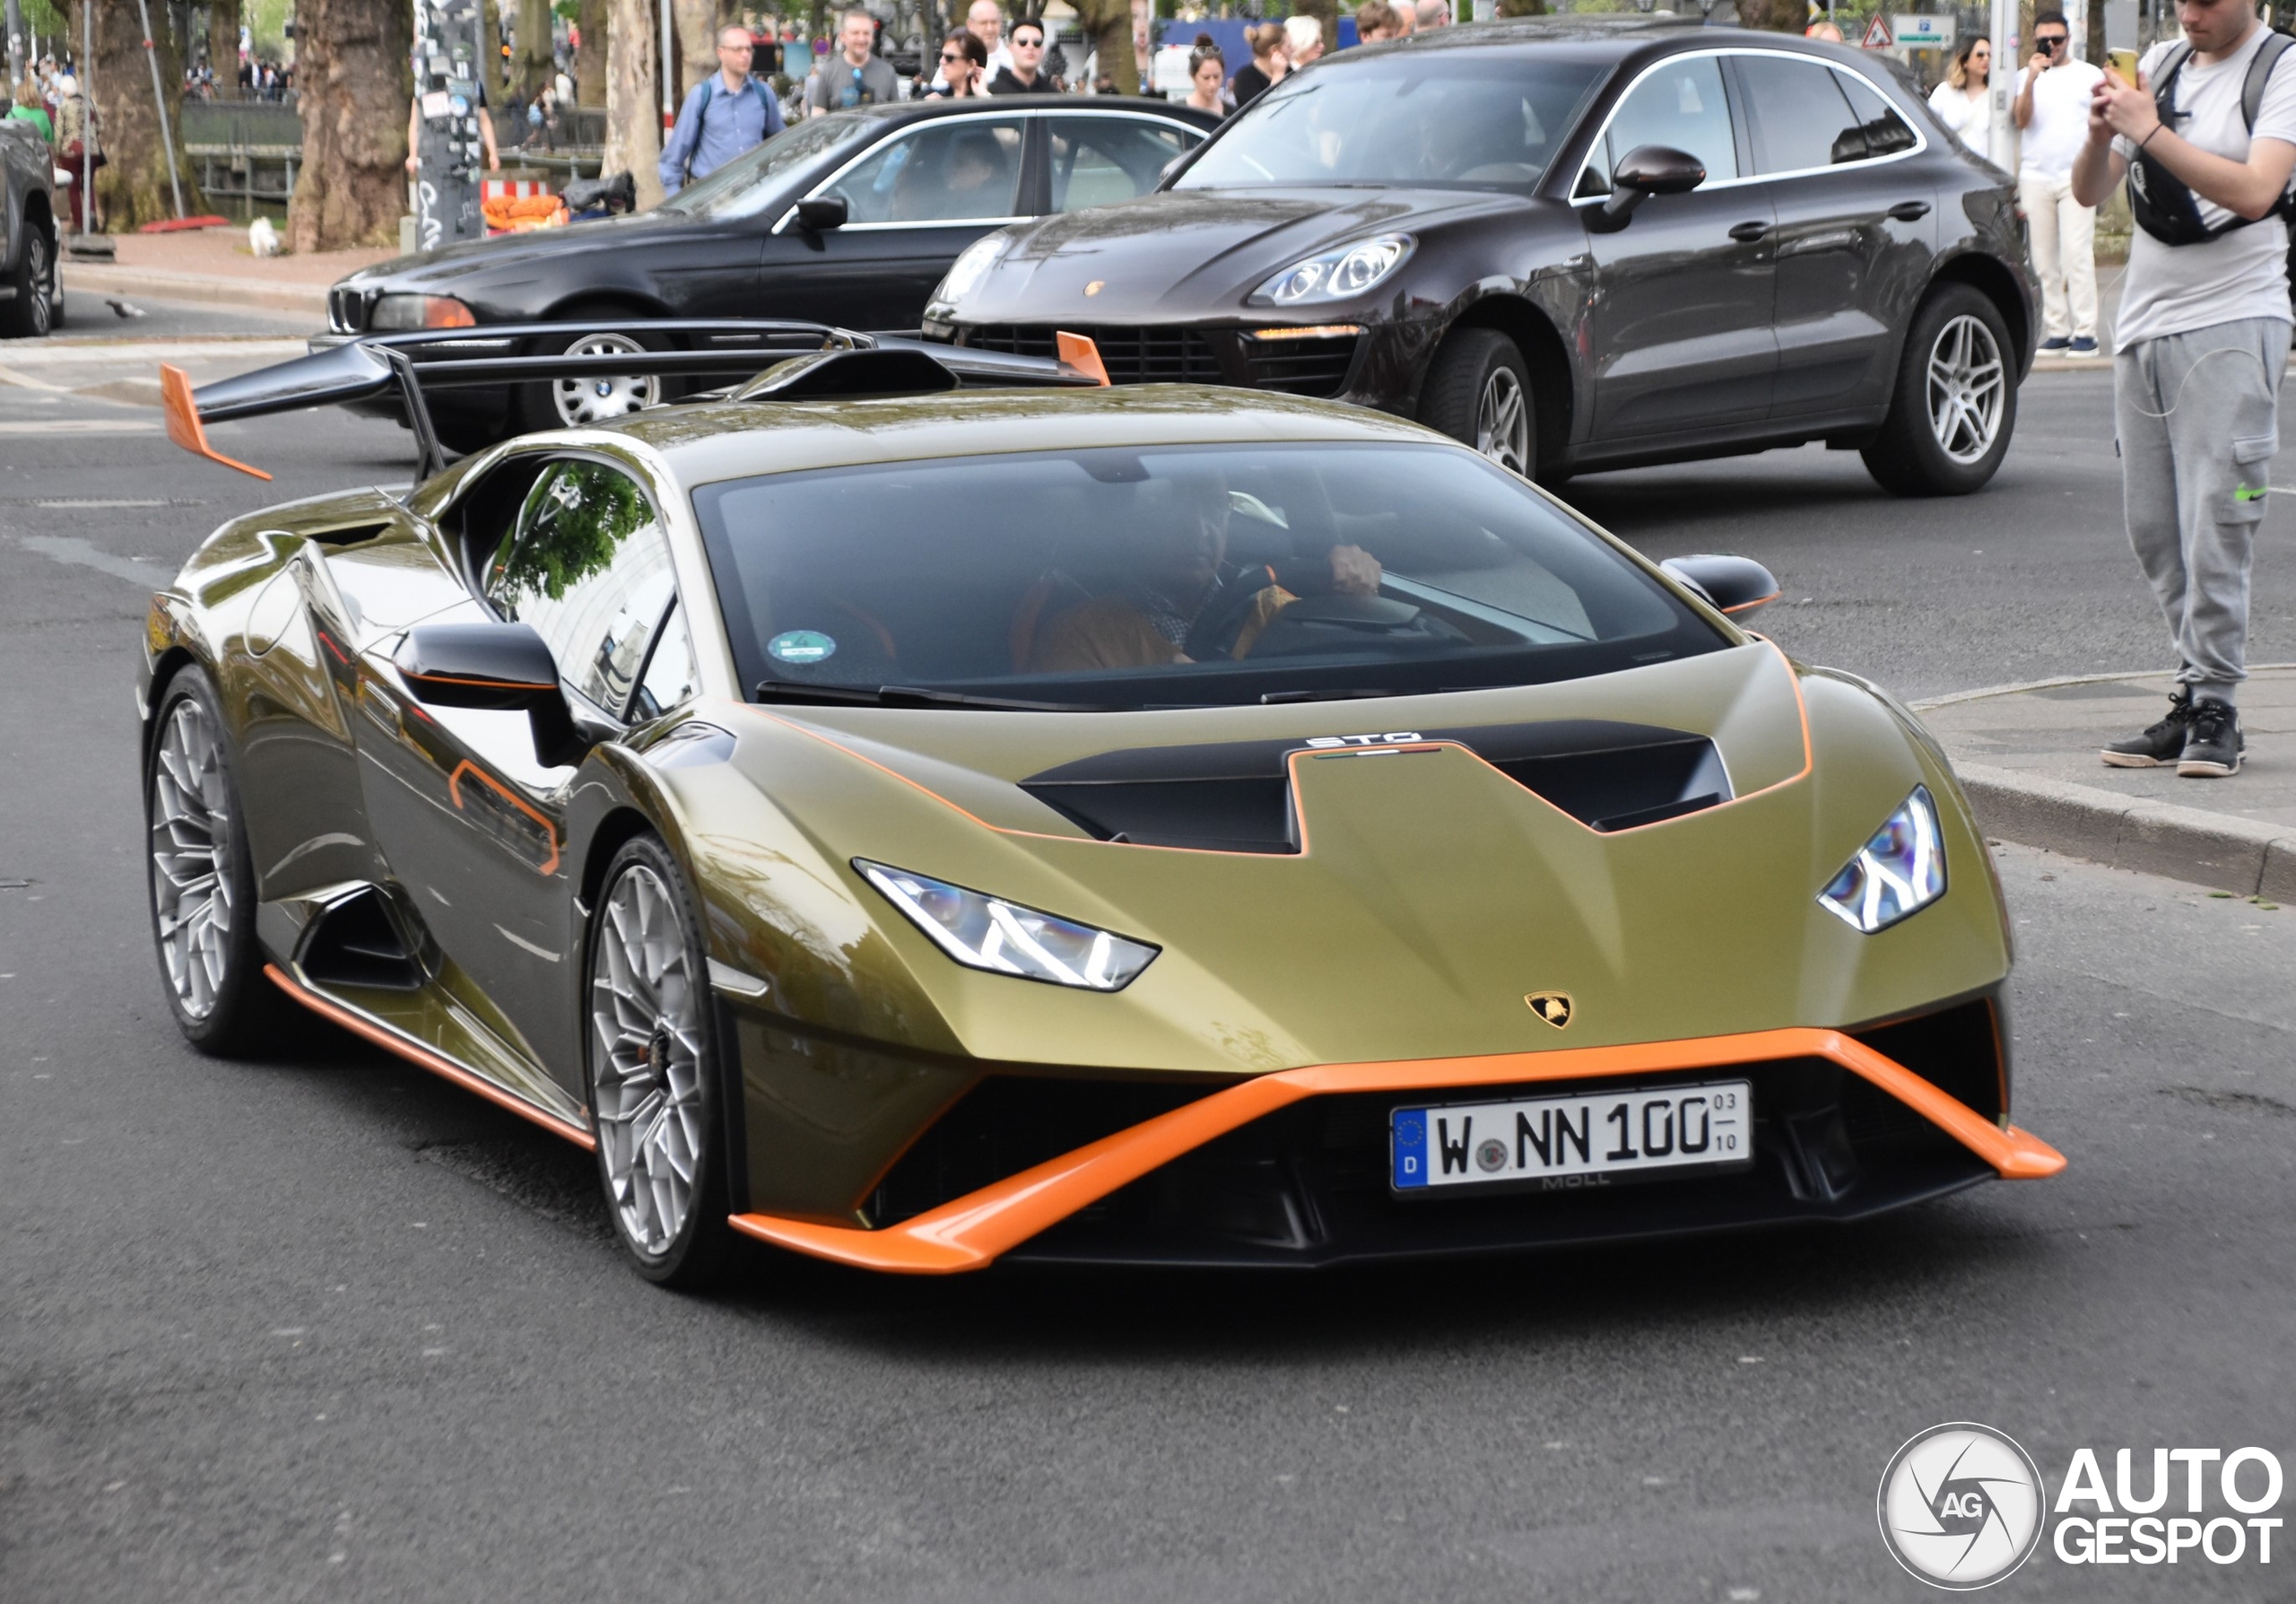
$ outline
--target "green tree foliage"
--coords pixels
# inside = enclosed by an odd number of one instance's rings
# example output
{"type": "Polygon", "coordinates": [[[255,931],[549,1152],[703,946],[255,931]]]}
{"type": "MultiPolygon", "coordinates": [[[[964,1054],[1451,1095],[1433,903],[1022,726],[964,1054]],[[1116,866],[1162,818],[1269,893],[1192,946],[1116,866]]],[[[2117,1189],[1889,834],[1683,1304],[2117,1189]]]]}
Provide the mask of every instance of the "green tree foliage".
{"type": "Polygon", "coordinates": [[[559,465],[546,473],[528,496],[514,530],[499,553],[489,577],[487,593],[508,615],[517,618],[521,603],[562,600],[570,587],[608,568],[626,536],[650,522],[651,512],[633,479],[595,464],[576,462],[559,465]]]}

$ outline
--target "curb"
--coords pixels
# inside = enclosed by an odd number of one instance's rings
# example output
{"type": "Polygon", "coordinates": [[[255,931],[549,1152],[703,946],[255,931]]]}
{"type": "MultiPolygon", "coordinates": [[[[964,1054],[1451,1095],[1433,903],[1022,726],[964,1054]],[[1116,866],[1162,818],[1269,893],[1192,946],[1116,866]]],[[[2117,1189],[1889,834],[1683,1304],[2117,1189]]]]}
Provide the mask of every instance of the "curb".
{"type": "Polygon", "coordinates": [[[143,295],[161,299],[310,313],[325,318],[327,287],[102,266],[66,261],[62,266],[63,282],[67,299],[73,295],[143,295]]]}

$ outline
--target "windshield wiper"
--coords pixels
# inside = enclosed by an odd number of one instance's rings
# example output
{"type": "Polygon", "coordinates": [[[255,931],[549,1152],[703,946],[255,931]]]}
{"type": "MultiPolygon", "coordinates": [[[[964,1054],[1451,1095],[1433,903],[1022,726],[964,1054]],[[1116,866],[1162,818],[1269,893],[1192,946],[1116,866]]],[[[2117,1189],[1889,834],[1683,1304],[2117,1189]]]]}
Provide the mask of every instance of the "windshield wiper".
{"type": "Polygon", "coordinates": [[[1388,688],[1352,689],[1322,688],[1265,693],[1258,699],[1264,706],[1343,700],[1379,699],[1434,693],[1431,691],[1410,691],[1388,688]]]}
{"type": "Polygon", "coordinates": [[[1111,711],[1105,705],[1002,698],[926,688],[887,684],[875,687],[837,685],[769,679],[760,682],[753,693],[760,702],[898,707],[942,707],[1031,711],[1111,711]]]}

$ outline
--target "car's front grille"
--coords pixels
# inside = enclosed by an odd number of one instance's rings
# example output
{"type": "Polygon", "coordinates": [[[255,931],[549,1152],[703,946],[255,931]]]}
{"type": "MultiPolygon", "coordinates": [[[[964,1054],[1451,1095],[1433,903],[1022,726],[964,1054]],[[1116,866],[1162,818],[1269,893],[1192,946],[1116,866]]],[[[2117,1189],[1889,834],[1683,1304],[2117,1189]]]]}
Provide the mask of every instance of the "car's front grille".
{"type": "MultiPolygon", "coordinates": [[[[1221,383],[1226,380],[1210,339],[1203,330],[1183,327],[1083,327],[1065,330],[1092,338],[1111,383],[1119,385],[1175,382],[1221,383]]],[[[1057,326],[985,325],[964,331],[962,343],[970,348],[1044,357],[1057,355],[1057,326]]]]}
{"type": "Polygon", "coordinates": [[[332,332],[350,334],[364,332],[367,309],[365,298],[359,291],[338,284],[328,291],[328,315],[332,332]]]}
{"type": "Polygon", "coordinates": [[[1361,336],[1337,336],[1271,340],[1247,337],[1244,346],[1246,361],[1256,388],[1309,397],[1327,398],[1337,395],[1344,386],[1361,336]]]}

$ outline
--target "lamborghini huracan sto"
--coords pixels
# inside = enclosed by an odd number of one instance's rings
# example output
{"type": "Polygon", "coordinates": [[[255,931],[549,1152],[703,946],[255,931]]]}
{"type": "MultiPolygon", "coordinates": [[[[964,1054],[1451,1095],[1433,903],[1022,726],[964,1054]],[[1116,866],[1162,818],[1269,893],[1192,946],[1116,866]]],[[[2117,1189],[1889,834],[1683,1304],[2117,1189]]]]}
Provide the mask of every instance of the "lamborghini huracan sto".
{"type": "Polygon", "coordinates": [[[1773,588],[1757,564],[1715,557],[1655,565],[1471,448],[1394,417],[1268,392],[1100,385],[1081,353],[1027,384],[972,386],[919,353],[837,348],[782,362],[750,383],[613,423],[526,434],[426,475],[404,497],[358,488],[225,523],[151,606],[139,700],[155,937],[167,997],[186,1035],[211,1052],[247,1050],[297,1003],[593,1151],[610,1215],[641,1274],[686,1283],[715,1274],[736,1234],[857,1267],[932,1274],[1010,1260],[1292,1266],[1863,1216],[2064,1162],[2010,1120],[2005,920],[1986,846],[1939,750],[1902,706],[1856,677],[1801,665],[1732,620],[1773,588]]]}

